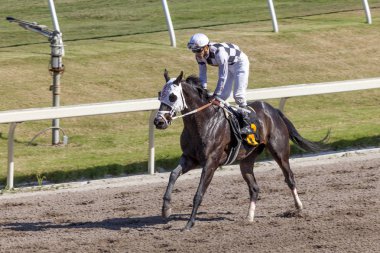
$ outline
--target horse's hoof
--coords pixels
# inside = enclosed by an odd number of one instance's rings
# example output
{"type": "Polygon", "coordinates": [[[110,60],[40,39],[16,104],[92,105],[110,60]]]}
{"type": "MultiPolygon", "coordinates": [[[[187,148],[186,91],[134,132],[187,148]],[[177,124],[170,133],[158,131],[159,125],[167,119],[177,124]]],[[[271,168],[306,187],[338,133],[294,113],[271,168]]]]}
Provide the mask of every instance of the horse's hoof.
{"type": "Polygon", "coordinates": [[[189,232],[193,226],[193,224],[191,223],[187,223],[185,227],[180,231],[185,232],[189,232]]]}
{"type": "Polygon", "coordinates": [[[254,221],[254,217],[247,216],[247,221],[251,223],[254,221]]]}
{"type": "Polygon", "coordinates": [[[166,219],[170,217],[172,213],[172,209],[171,208],[165,209],[163,207],[162,212],[162,217],[166,219]]]}
{"type": "Polygon", "coordinates": [[[182,229],[181,232],[190,232],[191,228],[188,228],[186,227],[182,229]]]}

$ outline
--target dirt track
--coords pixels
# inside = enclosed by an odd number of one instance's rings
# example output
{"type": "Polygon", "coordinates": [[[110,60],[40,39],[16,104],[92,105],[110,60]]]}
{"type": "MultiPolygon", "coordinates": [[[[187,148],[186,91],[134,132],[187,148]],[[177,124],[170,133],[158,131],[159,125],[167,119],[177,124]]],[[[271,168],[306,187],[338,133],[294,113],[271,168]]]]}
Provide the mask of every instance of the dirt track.
{"type": "Polygon", "coordinates": [[[363,154],[351,153],[347,155],[315,159],[297,160],[291,162],[296,178],[301,199],[305,208],[301,214],[295,214],[291,194],[283,180],[280,169],[271,163],[262,163],[258,167],[255,175],[261,190],[254,223],[249,223],[245,221],[249,201],[247,187],[237,168],[228,168],[217,172],[200,208],[195,226],[191,232],[179,232],[185,225],[191,211],[192,201],[198,183],[199,173],[194,171],[177,182],[173,195],[173,215],[167,224],[160,217],[162,198],[167,182],[167,173],[153,176],[143,176],[104,182],[93,182],[87,185],[60,190],[31,193],[6,194],[0,197],[0,252],[380,252],[380,151],[363,154]]]}

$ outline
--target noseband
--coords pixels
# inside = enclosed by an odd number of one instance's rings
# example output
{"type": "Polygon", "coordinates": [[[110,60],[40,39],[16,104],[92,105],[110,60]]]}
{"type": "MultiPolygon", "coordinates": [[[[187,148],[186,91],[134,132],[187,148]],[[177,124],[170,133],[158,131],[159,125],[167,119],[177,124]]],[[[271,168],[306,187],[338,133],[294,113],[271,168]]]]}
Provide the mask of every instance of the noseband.
{"type": "Polygon", "coordinates": [[[171,124],[171,120],[172,120],[174,120],[172,119],[177,117],[173,117],[171,116],[175,114],[175,110],[173,109],[169,110],[171,111],[158,111],[156,115],[156,118],[160,118],[164,121],[166,125],[170,125],[171,124]],[[169,122],[165,116],[165,114],[169,113],[167,114],[171,115],[170,116],[171,119],[169,122]]]}

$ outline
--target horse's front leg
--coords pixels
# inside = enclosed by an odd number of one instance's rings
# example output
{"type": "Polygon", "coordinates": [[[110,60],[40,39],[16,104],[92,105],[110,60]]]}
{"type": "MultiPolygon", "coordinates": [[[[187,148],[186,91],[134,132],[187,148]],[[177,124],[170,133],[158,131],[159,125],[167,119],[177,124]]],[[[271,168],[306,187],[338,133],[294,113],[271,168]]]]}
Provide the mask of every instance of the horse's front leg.
{"type": "Polygon", "coordinates": [[[247,158],[240,163],[240,167],[241,173],[248,186],[250,198],[250,203],[247,217],[248,221],[253,222],[256,205],[258,197],[259,189],[253,172],[253,168],[255,160],[257,156],[257,153],[254,153],[252,156],[247,158]]]}
{"type": "Polygon", "coordinates": [[[162,215],[163,218],[169,218],[171,214],[172,210],[170,205],[171,201],[171,196],[174,185],[179,176],[186,173],[187,172],[196,167],[196,165],[192,160],[187,158],[183,155],[180,160],[180,162],[178,166],[171,172],[169,180],[166,191],[163,198],[162,215]]]}
{"type": "Polygon", "coordinates": [[[193,207],[192,212],[190,218],[185,227],[184,230],[190,230],[193,226],[195,222],[195,218],[199,207],[202,201],[204,195],[213,177],[215,171],[218,167],[219,166],[215,163],[214,163],[210,166],[205,166],[202,170],[202,172],[199,185],[196,193],[193,200],[193,207]]]}

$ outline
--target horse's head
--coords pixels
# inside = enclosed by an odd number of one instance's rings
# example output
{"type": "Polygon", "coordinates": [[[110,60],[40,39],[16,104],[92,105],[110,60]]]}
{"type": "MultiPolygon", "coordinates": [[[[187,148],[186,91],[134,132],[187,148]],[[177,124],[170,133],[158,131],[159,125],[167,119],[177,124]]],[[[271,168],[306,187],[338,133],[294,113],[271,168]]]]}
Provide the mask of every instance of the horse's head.
{"type": "Polygon", "coordinates": [[[170,79],[167,70],[165,69],[164,75],[166,82],[162,90],[159,94],[159,99],[161,103],[158,111],[154,120],[154,124],[157,129],[166,129],[171,123],[172,118],[179,112],[183,110],[187,107],[183,94],[181,82],[183,77],[183,72],[181,71],[180,75],[176,78],[170,79]]]}

